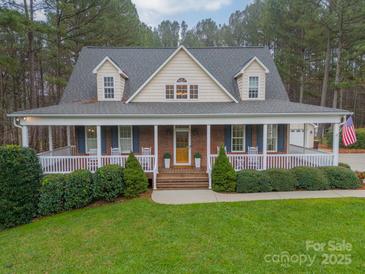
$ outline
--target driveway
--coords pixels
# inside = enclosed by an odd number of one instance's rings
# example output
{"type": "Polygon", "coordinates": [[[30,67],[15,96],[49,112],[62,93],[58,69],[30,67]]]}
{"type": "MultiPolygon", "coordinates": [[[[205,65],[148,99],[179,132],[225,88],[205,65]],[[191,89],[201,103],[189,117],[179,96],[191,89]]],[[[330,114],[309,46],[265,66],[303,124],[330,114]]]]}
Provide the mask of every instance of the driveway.
{"type": "Polygon", "coordinates": [[[365,171],[365,153],[349,154],[351,153],[344,153],[339,155],[339,160],[344,163],[349,164],[352,170],[361,171],[365,171]]]}
{"type": "Polygon", "coordinates": [[[302,191],[280,192],[254,193],[218,193],[211,190],[154,190],[152,194],[152,200],[161,204],[188,204],[201,203],[224,202],[249,201],[262,200],[271,200],[294,199],[324,198],[333,198],[354,197],[365,198],[365,190],[335,190],[313,191],[302,191]]]}

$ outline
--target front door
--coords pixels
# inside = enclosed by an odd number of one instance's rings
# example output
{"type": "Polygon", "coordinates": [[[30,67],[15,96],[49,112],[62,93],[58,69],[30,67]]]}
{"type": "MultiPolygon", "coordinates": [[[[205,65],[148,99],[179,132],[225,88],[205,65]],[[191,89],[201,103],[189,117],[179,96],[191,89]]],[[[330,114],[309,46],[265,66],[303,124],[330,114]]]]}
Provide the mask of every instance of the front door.
{"type": "Polygon", "coordinates": [[[174,140],[175,154],[174,152],[175,158],[175,165],[190,165],[190,143],[191,139],[190,134],[190,127],[188,126],[175,126],[174,129],[174,140]]]}

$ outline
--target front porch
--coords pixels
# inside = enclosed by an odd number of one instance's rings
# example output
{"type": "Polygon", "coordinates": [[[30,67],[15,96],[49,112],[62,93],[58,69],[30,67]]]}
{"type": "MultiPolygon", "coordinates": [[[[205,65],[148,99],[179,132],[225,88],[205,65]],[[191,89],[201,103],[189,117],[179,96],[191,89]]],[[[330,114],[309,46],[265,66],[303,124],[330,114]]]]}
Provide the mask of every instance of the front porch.
{"type": "MultiPolygon", "coordinates": [[[[247,169],[253,169],[262,170],[272,168],[283,168],[288,169],[300,166],[309,166],[314,167],[338,165],[338,124],[334,126],[334,141],[333,151],[329,153],[290,145],[290,124],[247,124],[243,125],[173,125],[103,126],[67,126],[67,146],[53,149],[53,140],[52,127],[48,126],[49,134],[49,150],[38,154],[44,174],[68,173],[78,169],[87,169],[93,172],[99,167],[110,164],[117,164],[124,167],[128,156],[128,151],[132,151],[140,162],[143,169],[152,180],[154,189],[163,187],[163,182],[167,180],[167,185],[171,187],[173,182],[184,176],[180,175],[182,168],[192,172],[190,180],[186,185],[192,187],[191,183],[194,179],[194,172],[200,171],[201,184],[196,185],[201,188],[204,184],[211,189],[211,181],[210,174],[220,146],[224,146],[229,160],[236,171],[247,169]],[[164,166],[164,154],[167,152],[171,154],[171,167],[166,178],[164,166]],[[201,156],[201,167],[196,170],[194,156],[198,151],[201,156]]],[[[24,145],[27,145],[25,132],[23,125],[23,135],[24,145]]],[[[184,178],[183,182],[187,182],[184,178]]]]}

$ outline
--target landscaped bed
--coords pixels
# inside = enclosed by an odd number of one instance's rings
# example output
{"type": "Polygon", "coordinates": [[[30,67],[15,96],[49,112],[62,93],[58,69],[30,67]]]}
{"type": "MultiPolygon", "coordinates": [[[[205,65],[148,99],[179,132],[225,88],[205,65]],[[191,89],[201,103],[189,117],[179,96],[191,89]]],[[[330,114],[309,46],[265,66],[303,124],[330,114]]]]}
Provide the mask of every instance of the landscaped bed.
{"type": "Polygon", "coordinates": [[[365,212],[365,199],[335,199],[268,201],[232,203],[201,204],[178,206],[160,205],[154,203],[147,198],[139,198],[96,207],[80,209],[42,218],[32,223],[0,232],[0,273],[106,273],[193,273],[231,272],[260,273],[266,272],[279,273],[316,272],[359,273],[363,271],[365,254],[364,242],[365,212]],[[294,261],[296,255],[316,256],[313,265],[309,266],[309,262],[300,264],[293,261],[283,264],[275,260],[288,253],[294,261]],[[322,252],[306,248],[306,243],[328,244],[322,252]],[[329,244],[336,244],[340,247],[351,244],[349,250],[329,251],[329,244]],[[341,259],[342,255],[349,254],[352,263],[345,265],[341,259]],[[325,259],[328,253],[335,264],[321,264],[325,259]]]}

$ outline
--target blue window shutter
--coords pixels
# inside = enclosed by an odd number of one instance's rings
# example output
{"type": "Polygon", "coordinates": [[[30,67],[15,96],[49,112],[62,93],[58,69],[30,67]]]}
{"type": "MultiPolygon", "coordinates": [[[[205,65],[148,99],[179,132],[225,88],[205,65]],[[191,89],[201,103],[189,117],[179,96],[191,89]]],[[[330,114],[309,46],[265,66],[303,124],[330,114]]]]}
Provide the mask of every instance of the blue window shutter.
{"type": "Polygon", "coordinates": [[[77,143],[77,149],[80,154],[84,154],[86,153],[85,146],[85,127],[83,126],[76,126],[75,128],[77,143]]]}
{"type": "Polygon", "coordinates": [[[246,151],[248,151],[248,147],[251,147],[252,145],[252,137],[253,129],[252,125],[246,125],[245,132],[245,139],[246,147],[246,151]]]}
{"type": "Polygon", "coordinates": [[[285,149],[286,130],[286,125],[284,124],[279,124],[278,127],[278,151],[283,152],[285,149]]]}
{"type": "Polygon", "coordinates": [[[256,129],[257,143],[259,153],[262,153],[263,149],[263,125],[256,125],[256,129]]]}
{"type": "Polygon", "coordinates": [[[231,125],[225,125],[224,128],[224,144],[227,150],[227,152],[231,152],[231,125]]]}
{"type": "Polygon", "coordinates": [[[112,126],[111,129],[111,142],[112,148],[118,148],[118,127],[116,126],[112,126]]]}
{"type": "Polygon", "coordinates": [[[106,131],[107,127],[103,126],[101,128],[101,148],[102,154],[105,154],[106,152],[106,131]]]}
{"type": "Polygon", "coordinates": [[[139,153],[139,128],[138,126],[134,126],[132,127],[133,133],[133,152],[135,153],[139,153]]]}

